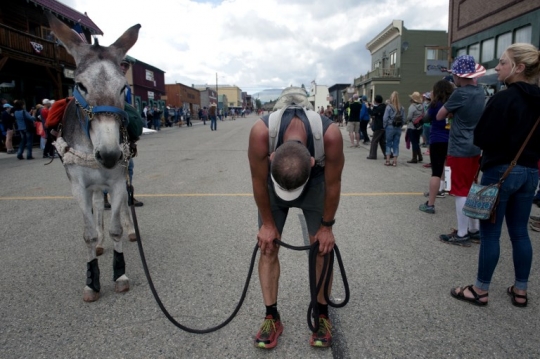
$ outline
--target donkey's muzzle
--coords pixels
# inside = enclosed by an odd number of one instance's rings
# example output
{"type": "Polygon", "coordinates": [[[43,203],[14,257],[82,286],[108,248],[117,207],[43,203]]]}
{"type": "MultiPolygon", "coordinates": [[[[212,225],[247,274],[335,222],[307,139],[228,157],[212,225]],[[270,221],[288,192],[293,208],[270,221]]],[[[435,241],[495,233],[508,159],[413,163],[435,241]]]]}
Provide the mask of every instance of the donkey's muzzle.
{"type": "Polygon", "coordinates": [[[122,151],[118,150],[119,151],[96,151],[95,156],[96,160],[104,166],[105,168],[110,169],[114,168],[117,164],[118,162],[122,160],[123,155],[122,151]]]}

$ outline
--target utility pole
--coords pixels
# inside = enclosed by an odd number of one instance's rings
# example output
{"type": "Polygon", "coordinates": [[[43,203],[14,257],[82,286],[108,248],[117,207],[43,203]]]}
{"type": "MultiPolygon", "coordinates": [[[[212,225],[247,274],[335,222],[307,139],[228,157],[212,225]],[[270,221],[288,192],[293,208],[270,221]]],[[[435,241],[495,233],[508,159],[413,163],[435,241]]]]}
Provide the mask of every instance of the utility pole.
{"type": "Polygon", "coordinates": [[[219,101],[218,84],[218,75],[216,71],[216,104],[218,112],[219,115],[219,101]]]}

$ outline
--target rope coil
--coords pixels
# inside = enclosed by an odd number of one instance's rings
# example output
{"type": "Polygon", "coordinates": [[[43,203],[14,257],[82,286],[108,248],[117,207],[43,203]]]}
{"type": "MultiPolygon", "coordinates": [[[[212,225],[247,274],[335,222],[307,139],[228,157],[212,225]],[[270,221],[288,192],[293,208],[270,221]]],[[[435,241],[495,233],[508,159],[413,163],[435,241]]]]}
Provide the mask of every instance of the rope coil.
{"type": "MultiPolygon", "coordinates": [[[[274,239],[275,244],[297,251],[309,250],[309,277],[311,302],[308,308],[307,316],[308,326],[312,332],[317,332],[319,328],[319,314],[317,302],[317,295],[324,283],[324,296],[329,306],[337,308],[344,307],[349,300],[350,294],[347,278],[341,256],[337,245],[334,245],[334,250],[325,255],[322,270],[318,284],[316,280],[316,261],[319,250],[319,242],[317,241],[311,245],[298,247],[274,239]],[[330,300],[328,293],[334,261],[334,252],[337,258],[341,273],[345,294],[344,300],[340,303],[336,303],[330,300]]],[[[131,210],[138,248],[146,278],[152,293],[156,302],[164,314],[171,323],[180,329],[190,333],[199,334],[207,334],[218,330],[224,327],[232,321],[239,311],[245,299],[254,268],[256,256],[259,248],[257,243],[253,250],[249,270],[240,299],[231,315],[223,322],[216,326],[205,329],[196,329],[185,326],[180,323],[172,317],[163,304],[154,286],[147,264],[140,236],[139,228],[134,205],[134,193],[133,188],[128,182],[127,186],[128,194],[128,200],[131,210]]]]}

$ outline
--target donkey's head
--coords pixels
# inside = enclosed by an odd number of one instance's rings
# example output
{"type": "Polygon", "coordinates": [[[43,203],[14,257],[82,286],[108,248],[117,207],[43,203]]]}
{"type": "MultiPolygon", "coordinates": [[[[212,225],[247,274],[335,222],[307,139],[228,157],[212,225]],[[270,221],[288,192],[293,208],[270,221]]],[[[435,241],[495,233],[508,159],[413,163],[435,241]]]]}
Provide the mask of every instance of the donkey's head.
{"type": "MultiPolygon", "coordinates": [[[[52,15],[48,14],[50,26],[57,38],[62,42],[66,49],[74,58],[77,68],[75,72],[75,88],[90,107],[103,106],[109,106],[123,110],[127,82],[120,68],[120,63],[128,51],[137,41],[140,25],[132,26],[109,47],[102,47],[96,42],[92,45],[86,43],[69,27],[52,15]]],[[[112,111],[95,113],[91,118],[88,131],[96,160],[106,168],[113,168],[122,158],[123,154],[120,142],[121,137],[122,117],[112,111]]]]}

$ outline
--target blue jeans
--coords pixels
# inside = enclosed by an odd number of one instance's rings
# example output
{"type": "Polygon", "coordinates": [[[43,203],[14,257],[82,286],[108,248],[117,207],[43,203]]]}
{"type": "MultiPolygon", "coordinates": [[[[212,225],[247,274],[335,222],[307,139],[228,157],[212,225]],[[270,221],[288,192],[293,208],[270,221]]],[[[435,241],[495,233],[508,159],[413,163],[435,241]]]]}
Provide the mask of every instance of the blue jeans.
{"type": "MultiPolygon", "coordinates": [[[[489,290],[489,286],[500,255],[500,238],[502,225],[505,218],[512,246],[515,280],[514,286],[520,290],[526,290],[532,262],[532,248],[528,232],[528,223],[533,198],[538,182],[538,169],[525,167],[517,165],[511,172],[501,187],[498,207],[496,213],[496,222],[492,223],[488,220],[480,221],[480,229],[481,241],[479,255],[478,272],[476,286],[483,290],[489,290]]],[[[497,183],[509,165],[500,165],[488,169],[483,172],[481,184],[485,185],[497,183]]]]}
{"type": "Polygon", "coordinates": [[[21,140],[18,148],[17,157],[21,158],[23,155],[24,149],[26,145],[27,151],[27,158],[31,158],[32,156],[33,137],[33,133],[25,130],[19,130],[19,132],[21,136],[21,140]]]}
{"type": "Polygon", "coordinates": [[[153,119],[153,123],[154,127],[155,130],[160,131],[161,124],[161,120],[159,119],[153,119]]]}
{"type": "Polygon", "coordinates": [[[399,147],[401,135],[401,127],[395,127],[390,125],[385,128],[386,136],[386,155],[389,156],[392,152],[395,157],[399,156],[399,147]]]}
{"type": "Polygon", "coordinates": [[[211,130],[217,130],[217,120],[216,116],[209,116],[210,118],[211,123],[210,126],[211,130]]]}

